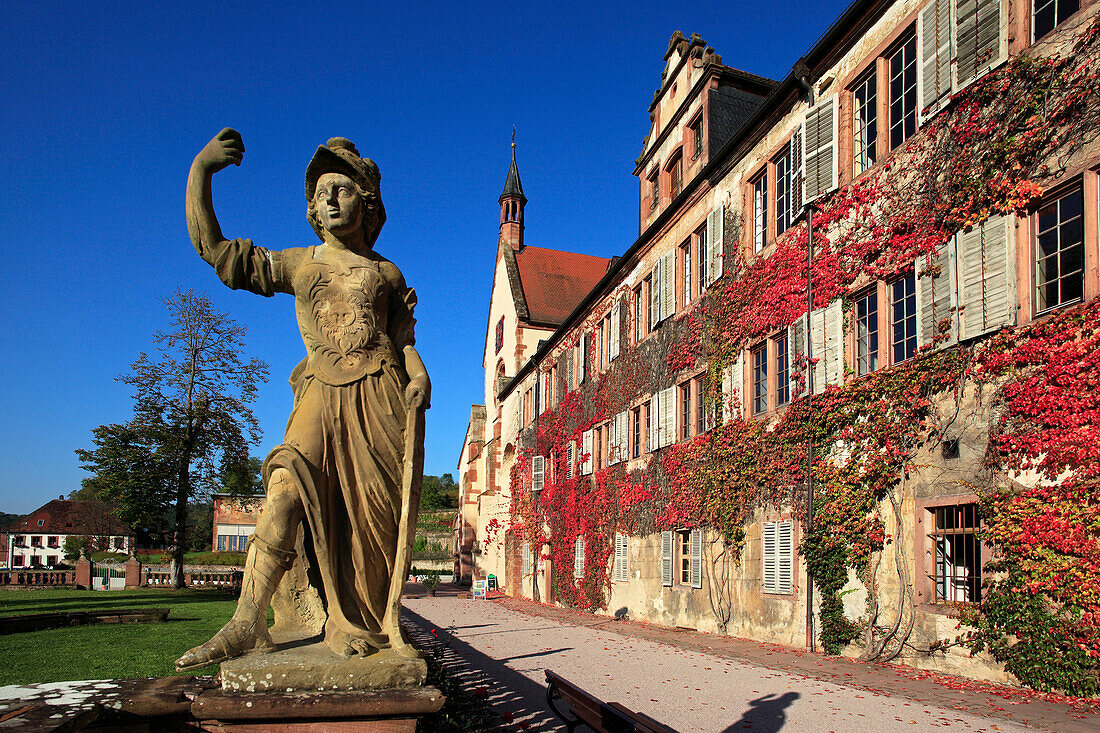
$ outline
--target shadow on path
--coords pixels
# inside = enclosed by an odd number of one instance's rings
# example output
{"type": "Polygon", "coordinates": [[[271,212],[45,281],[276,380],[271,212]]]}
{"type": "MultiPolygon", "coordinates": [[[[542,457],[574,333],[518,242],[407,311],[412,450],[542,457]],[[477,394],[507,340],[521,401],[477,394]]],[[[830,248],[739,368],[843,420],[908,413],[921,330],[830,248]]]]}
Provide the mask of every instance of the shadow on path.
{"type": "Polygon", "coordinates": [[[755,733],[776,733],[784,727],[787,718],[786,709],[802,696],[795,692],[787,692],[780,696],[771,694],[749,701],[750,708],[745,711],[740,719],[725,729],[722,733],[734,733],[745,730],[751,730],[755,733]]]}
{"type": "Polygon", "coordinates": [[[479,696],[484,696],[497,712],[502,713],[506,724],[516,722],[527,733],[565,731],[564,727],[545,705],[547,687],[506,666],[505,661],[488,656],[412,611],[407,606],[402,608],[402,618],[418,627],[423,632],[415,642],[425,653],[433,654],[450,676],[458,681],[463,688],[479,696]]]}

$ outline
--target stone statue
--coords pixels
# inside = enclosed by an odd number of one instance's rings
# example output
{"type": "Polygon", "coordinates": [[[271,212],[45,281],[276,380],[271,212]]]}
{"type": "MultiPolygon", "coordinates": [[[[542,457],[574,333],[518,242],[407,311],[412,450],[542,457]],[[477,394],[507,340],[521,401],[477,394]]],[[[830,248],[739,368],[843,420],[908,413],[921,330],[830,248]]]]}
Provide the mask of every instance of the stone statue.
{"type": "Polygon", "coordinates": [[[245,239],[225,240],[212,207],[212,174],[243,160],[244,146],[239,132],[226,128],[201,150],[191,166],[186,195],[187,224],[193,246],[226,285],[270,297],[278,292],[294,295],[298,325],[308,354],[290,375],[295,400],[282,444],[273,450],[262,467],[267,499],[248,549],[241,594],[233,617],[210,641],[183,654],[175,666],[186,671],[255,651],[274,651],[265,616],[277,584],[296,559],[295,545],[301,524],[316,568],[327,616],[323,628],[325,645],[342,658],[366,656],[385,648],[411,659],[417,654],[403,639],[399,628],[400,594],[406,578],[422,476],[424,412],[430,399],[430,381],[414,345],[414,294],[395,265],[372,250],[386,216],[380,195],[380,173],[373,161],[361,157],[349,139],[333,138],[318,148],[306,170],[307,217],[322,244],[270,251],[245,239]]]}

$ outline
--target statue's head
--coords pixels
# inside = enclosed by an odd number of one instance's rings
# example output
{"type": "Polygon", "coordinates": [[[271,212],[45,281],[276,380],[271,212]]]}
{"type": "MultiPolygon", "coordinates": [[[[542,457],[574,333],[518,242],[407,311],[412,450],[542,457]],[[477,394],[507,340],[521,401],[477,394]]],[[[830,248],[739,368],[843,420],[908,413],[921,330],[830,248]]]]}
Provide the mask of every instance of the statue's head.
{"type": "MultiPolygon", "coordinates": [[[[318,188],[324,196],[337,195],[337,190],[344,190],[349,182],[354,185],[358,199],[358,207],[365,244],[373,245],[386,218],[384,207],[380,195],[380,173],[376,164],[369,159],[361,158],[353,143],[345,138],[330,138],[325,146],[320,146],[307,167],[306,178],[307,217],[316,234],[322,239],[326,224],[325,212],[319,209],[318,188]]],[[[329,222],[330,226],[349,225],[348,220],[337,217],[337,222],[329,222]]]]}

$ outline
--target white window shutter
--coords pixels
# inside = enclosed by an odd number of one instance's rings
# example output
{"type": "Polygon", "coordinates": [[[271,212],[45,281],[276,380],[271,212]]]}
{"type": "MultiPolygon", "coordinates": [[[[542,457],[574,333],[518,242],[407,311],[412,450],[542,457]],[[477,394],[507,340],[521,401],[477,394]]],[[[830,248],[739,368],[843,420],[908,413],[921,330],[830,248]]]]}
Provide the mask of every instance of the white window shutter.
{"type": "Polygon", "coordinates": [[[622,411],[613,418],[615,442],[614,440],[615,464],[624,461],[628,455],[628,447],[629,415],[627,411],[622,411]]]}
{"type": "Polygon", "coordinates": [[[776,584],[776,593],[791,594],[793,583],[793,521],[785,520],[777,523],[776,539],[777,549],[776,584]]]}
{"type": "Polygon", "coordinates": [[[581,333],[578,341],[577,352],[577,376],[576,381],[578,385],[582,384],[585,380],[587,353],[587,333],[581,333]]]}
{"type": "Polygon", "coordinates": [[[658,447],[657,436],[657,427],[659,424],[659,401],[658,397],[659,393],[651,395],[649,402],[649,407],[646,427],[645,446],[646,452],[651,452],[658,447]]]}
{"type": "Polygon", "coordinates": [[[929,264],[921,266],[918,281],[918,305],[919,317],[918,342],[921,346],[932,344],[941,322],[947,319],[949,323],[947,338],[936,344],[937,348],[954,344],[958,339],[958,315],[956,311],[957,301],[955,252],[956,240],[952,238],[942,245],[940,251],[929,264]]]}
{"type": "Polygon", "coordinates": [[[1001,62],[1005,57],[1007,41],[1007,23],[1001,0],[955,0],[954,35],[955,59],[954,85],[956,92],[1001,62]]]}
{"type": "Polygon", "coordinates": [[[701,588],[702,544],[701,531],[698,529],[693,529],[690,533],[689,541],[690,549],[689,572],[692,588],[701,588]]]}
{"type": "Polygon", "coordinates": [[[527,575],[531,573],[531,550],[530,543],[524,542],[522,546],[522,574],[527,575]]]}
{"type": "Polygon", "coordinates": [[[843,377],[843,313],[841,299],[837,298],[828,305],[825,310],[825,351],[821,355],[825,363],[825,385],[841,384],[843,377]]]}
{"type": "Polygon", "coordinates": [[[661,259],[661,321],[674,315],[675,311],[675,249],[665,254],[661,259]]]}
{"type": "Polygon", "coordinates": [[[568,349],[565,353],[565,390],[569,391],[575,388],[576,383],[574,378],[575,374],[574,370],[575,362],[573,349],[568,349]]]}
{"type": "Polygon", "coordinates": [[[837,98],[835,94],[823,99],[808,111],[803,126],[803,145],[804,151],[802,164],[804,179],[803,202],[809,202],[836,188],[838,170],[836,148],[838,129],[837,98]]]}
{"type": "Polygon", "coordinates": [[[803,129],[800,124],[794,131],[790,140],[790,157],[792,169],[791,180],[791,210],[794,217],[802,210],[804,177],[803,172],[804,152],[802,142],[803,129]]]}
{"type": "Polygon", "coordinates": [[[713,283],[723,274],[724,260],[724,206],[720,205],[708,214],[706,227],[707,247],[707,262],[699,265],[707,268],[705,282],[707,286],[713,283]]]}
{"type": "Polygon", "coordinates": [[[609,342],[609,359],[614,360],[619,356],[621,323],[620,305],[617,301],[613,306],[611,312],[609,342]]]}
{"type": "Polygon", "coordinates": [[[532,457],[532,487],[533,491],[542,491],[545,485],[545,456],[537,455],[532,457]]]}
{"type": "Polygon", "coordinates": [[[614,579],[619,582],[624,582],[628,581],[628,548],[627,539],[623,534],[616,533],[615,537],[614,558],[614,579]]]}
{"type": "Polygon", "coordinates": [[[673,531],[663,531],[660,533],[661,539],[661,581],[663,586],[671,586],[673,581],[673,531]]]}
{"type": "Polygon", "coordinates": [[[588,475],[592,473],[593,461],[593,429],[582,432],[582,462],[581,475],[588,475]]]}
{"type": "Polygon", "coordinates": [[[920,56],[918,66],[918,87],[919,115],[922,123],[934,115],[950,95],[952,80],[951,58],[952,38],[951,8],[952,0],[932,0],[919,14],[917,24],[917,34],[920,56]]]}
{"type": "Polygon", "coordinates": [[[791,376],[800,370],[803,376],[803,385],[800,389],[799,383],[793,379],[789,380],[791,398],[797,398],[804,393],[807,374],[806,375],[805,359],[807,351],[806,336],[806,321],[804,316],[799,318],[788,327],[788,346],[789,354],[788,363],[791,376]]]}
{"type": "Polygon", "coordinates": [[[1008,217],[996,216],[966,232],[956,234],[956,250],[958,275],[959,339],[970,339],[1015,323],[1016,307],[1015,278],[1015,249],[1011,240],[1008,217]]]}
{"type": "Polygon", "coordinates": [[[674,443],[676,434],[675,427],[676,410],[675,409],[675,387],[670,387],[660,392],[661,406],[661,436],[660,447],[664,447],[674,443]]]}
{"type": "Polygon", "coordinates": [[[585,539],[582,537],[577,537],[575,544],[575,559],[574,574],[575,578],[582,578],[584,575],[585,559],[585,539]]]}
{"type": "Polygon", "coordinates": [[[775,593],[777,588],[778,562],[777,523],[772,521],[764,521],[762,529],[762,569],[763,591],[769,593],[775,593]]]}
{"type": "Polygon", "coordinates": [[[744,358],[743,351],[739,349],[736,360],[722,369],[722,392],[721,397],[723,422],[728,422],[735,417],[739,417],[743,406],[742,391],[744,380],[744,358]]]}
{"type": "Polygon", "coordinates": [[[575,441],[570,441],[567,446],[566,455],[566,479],[574,479],[575,449],[575,441]]]}
{"type": "Polygon", "coordinates": [[[826,353],[826,308],[819,308],[811,312],[810,323],[810,343],[812,348],[810,356],[815,362],[811,367],[813,375],[813,393],[816,394],[824,391],[826,384],[826,368],[827,364],[826,353]]]}

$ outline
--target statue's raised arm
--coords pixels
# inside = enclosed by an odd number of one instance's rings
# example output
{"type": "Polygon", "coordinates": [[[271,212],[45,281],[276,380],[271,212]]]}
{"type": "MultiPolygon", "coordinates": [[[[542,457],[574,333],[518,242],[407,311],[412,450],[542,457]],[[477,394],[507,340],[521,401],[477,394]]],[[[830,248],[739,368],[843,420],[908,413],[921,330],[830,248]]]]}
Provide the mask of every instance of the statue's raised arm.
{"type": "Polygon", "coordinates": [[[231,164],[240,165],[245,150],[241,134],[230,128],[225,128],[206,144],[194,159],[189,174],[186,192],[186,219],[191,242],[201,257],[214,268],[222,282],[233,289],[245,289],[268,297],[277,292],[291,292],[280,254],[256,246],[248,239],[226,240],[214,211],[212,199],[212,175],[231,164]]]}
{"type": "Polygon", "coordinates": [[[187,184],[187,222],[190,238],[197,252],[206,259],[206,253],[225,240],[214,211],[212,200],[212,175],[231,164],[240,166],[245,150],[242,137],[236,130],[225,128],[203,147],[192,163],[187,184]]]}

